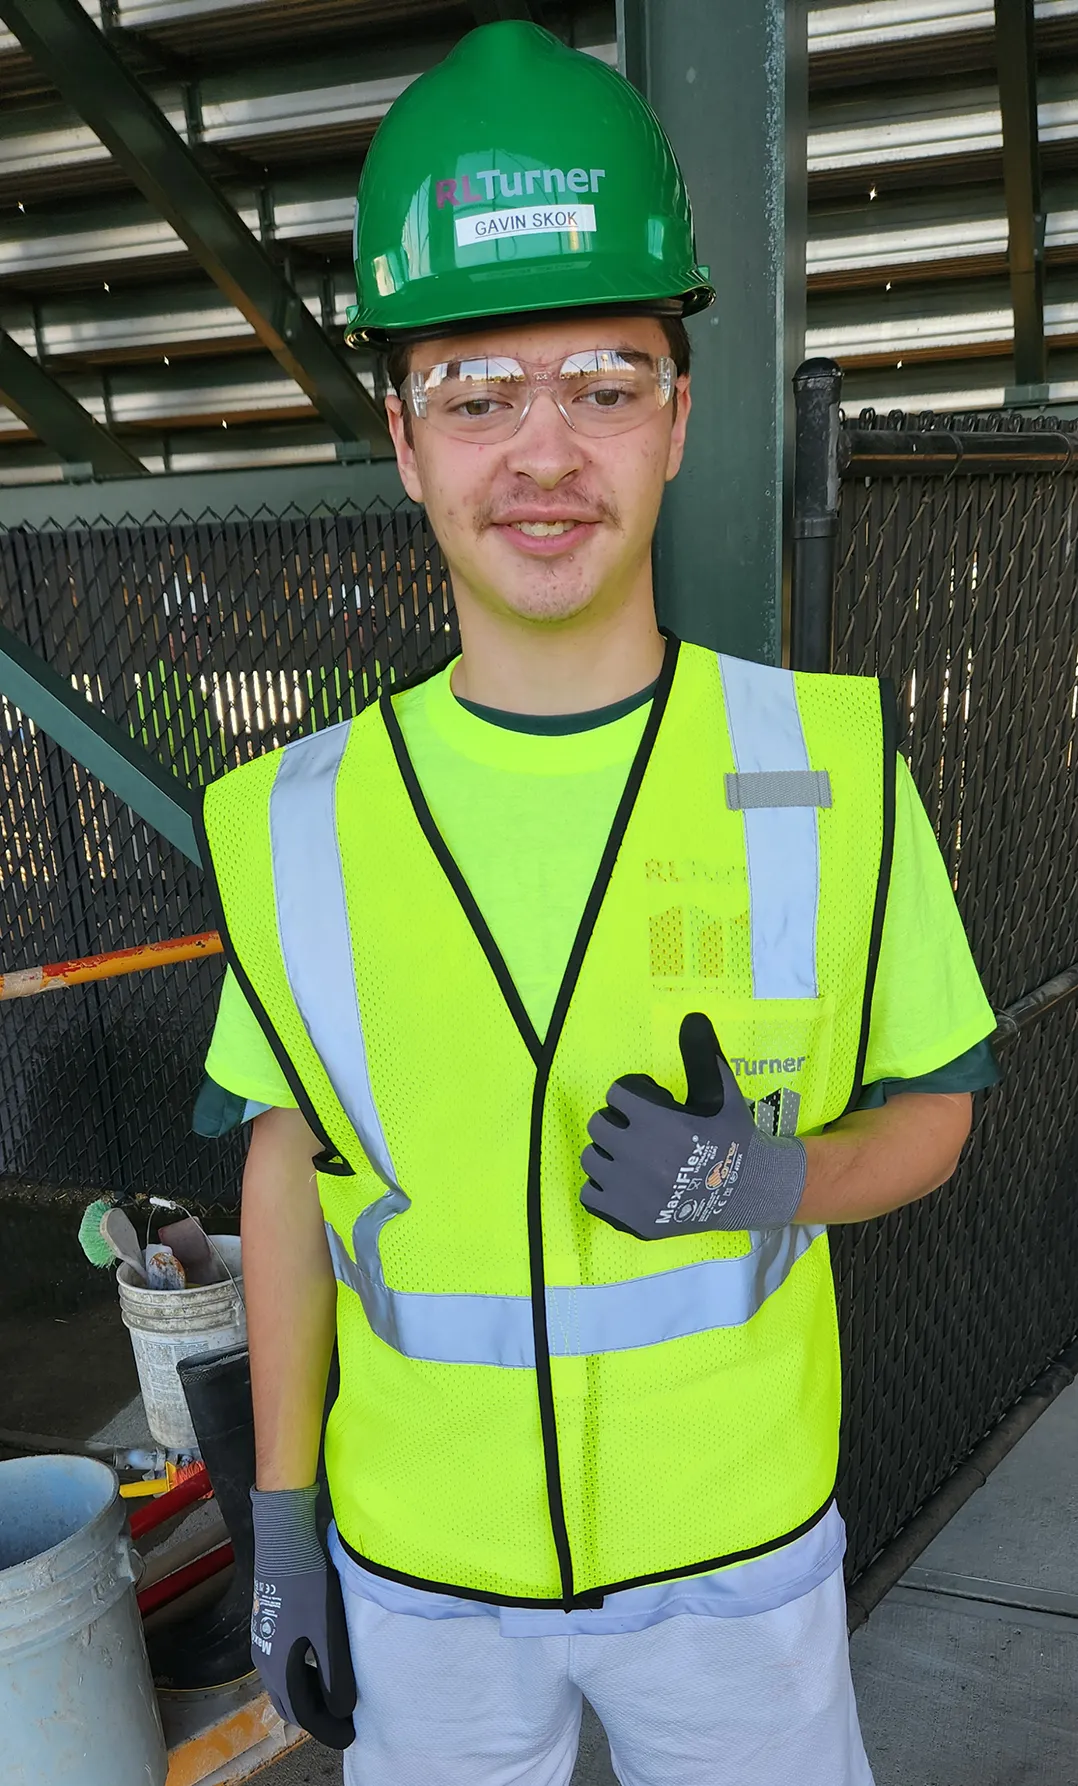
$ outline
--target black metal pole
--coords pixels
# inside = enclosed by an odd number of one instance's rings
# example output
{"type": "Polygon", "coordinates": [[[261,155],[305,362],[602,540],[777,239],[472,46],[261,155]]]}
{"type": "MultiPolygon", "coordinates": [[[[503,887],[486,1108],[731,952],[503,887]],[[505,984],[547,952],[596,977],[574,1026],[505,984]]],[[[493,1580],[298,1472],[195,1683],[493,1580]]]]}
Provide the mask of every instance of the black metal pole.
{"type": "Polygon", "coordinates": [[[1018,1038],[1024,1029],[1064,1002],[1078,996],[1078,966],[1073,966],[1050,979],[997,1014],[997,1028],[991,1040],[997,1049],[1018,1038]]]}
{"type": "Polygon", "coordinates": [[[842,371],[832,359],[815,359],[802,363],[794,377],[796,423],[795,444],[790,666],[797,670],[827,672],[832,668],[834,583],[839,491],[838,440],[842,371]]]}
{"type": "Polygon", "coordinates": [[[939,425],[927,430],[894,431],[874,428],[843,428],[840,437],[840,476],[846,478],[886,476],[967,475],[981,474],[1018,475],[1029,472],[1078,471],[1078,434],[1074,418],[1061,419],[1055,432],[1039,427],[1021,432],[952,432],[939,425]]]}

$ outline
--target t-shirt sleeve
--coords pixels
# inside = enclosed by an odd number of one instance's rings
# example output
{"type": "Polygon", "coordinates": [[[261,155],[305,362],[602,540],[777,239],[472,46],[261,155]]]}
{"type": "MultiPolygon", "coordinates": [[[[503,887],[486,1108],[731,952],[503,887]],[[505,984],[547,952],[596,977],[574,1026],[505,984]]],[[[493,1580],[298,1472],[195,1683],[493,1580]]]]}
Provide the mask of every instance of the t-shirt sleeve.
{"type": "Polygon", "coordinates": [[[890,1080],[919,1079],[958,1060],[995,1031],[995,1016],[983,989],[961,921],[943,857],[905,761],[898,758],[894,855],[871,1013],[868,1047],[863,1078],[866,1087],[890,1080]]]}
{"type": "Polygon", "coordinates": [[[880,1107],[894,1096],[910,1093],[944,1094],[951,1093],[970,1093],[988,1090],[999,1084],[1001,1077],[999,1066],[991,1041],[985,1038],[954,1060],[928,1073],[911,1078],[891,1079],[865,1085],[855,1106],[858,1111],[880,1107]]]}
{"type": "Polygon", "coordinates": [[[296,1100],[288,1085],[280,1066],[232,971],[228,969],[224,978],[216,1021],[205,1065],[206,1075],[213,1084],[238,1098],[263,1107],[296,1108],[296,1100]]]}

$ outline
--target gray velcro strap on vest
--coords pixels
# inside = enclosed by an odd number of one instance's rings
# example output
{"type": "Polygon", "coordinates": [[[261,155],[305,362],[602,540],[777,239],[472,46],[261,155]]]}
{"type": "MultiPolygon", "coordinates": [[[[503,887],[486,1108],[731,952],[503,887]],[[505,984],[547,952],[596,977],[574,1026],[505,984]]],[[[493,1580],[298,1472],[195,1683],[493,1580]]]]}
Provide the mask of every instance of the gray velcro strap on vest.
{"type": "Polygon", "coordinates": [[[729,773],[725,776],[727,807],[734,811],[769,808],[810,807],[830,808],[832,804],[830,780],[828,771],[785,770],[729,773]]]}

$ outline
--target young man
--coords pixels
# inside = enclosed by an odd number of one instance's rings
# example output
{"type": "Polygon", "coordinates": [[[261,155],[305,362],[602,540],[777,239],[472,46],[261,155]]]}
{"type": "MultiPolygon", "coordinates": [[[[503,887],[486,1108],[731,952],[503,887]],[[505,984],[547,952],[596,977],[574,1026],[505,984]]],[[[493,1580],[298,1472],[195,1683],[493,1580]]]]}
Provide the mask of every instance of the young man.
{"type": "Polygon", "coordinates": [[[840,1381],[826,1224],[867,1219],[929,1193],[951,1174],[970,1126],[970,1090],[992,1082],[991,1015],[968,952],[941,858],[895,743],[877,683],[763,669],[662,637],[655,622],[649,552],[664,486],[678,471],[692,404],[683,314],[714,297],[693,253],[689,207],[670,149],[649,109],[619,77],[528,25],[477,30],[395,104],[369,153],[359,197],[355,332],[390,348],[390,420],[404,488],[425,506],[451,572],[463,648],[453,665],[346,722],[244,766],[207,791],[205,815],[231,966],[207,1068],[213,1083],[257,1114],[244,1182],[243,1235],[257,1436],[255,1658],[280,1710],[346,1750],[346,1780],[368,1786],[564,1786],[572,1773],[583,1694],[601,1717],[626,1786],[867,1786],[849,1674],[835,1480],[840,1381]],[[324,1394],[335,1337],[341,1370],[324,1449],[335,1517],[329,1569],[313,1517],[324,1394]]]}

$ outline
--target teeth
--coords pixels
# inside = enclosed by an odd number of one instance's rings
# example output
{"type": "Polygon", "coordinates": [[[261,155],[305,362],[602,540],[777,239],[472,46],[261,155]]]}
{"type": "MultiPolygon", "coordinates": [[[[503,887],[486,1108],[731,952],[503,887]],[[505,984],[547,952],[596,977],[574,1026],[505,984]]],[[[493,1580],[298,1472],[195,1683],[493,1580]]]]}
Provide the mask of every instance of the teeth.
{"type": "Polygon", "coordinates": [[[559,521],[555,522],[527,522],[517,523],[518,530],[528,536],[537,538],[557,536],[572,529],[577,523],[570,521],[559,521]]]}

